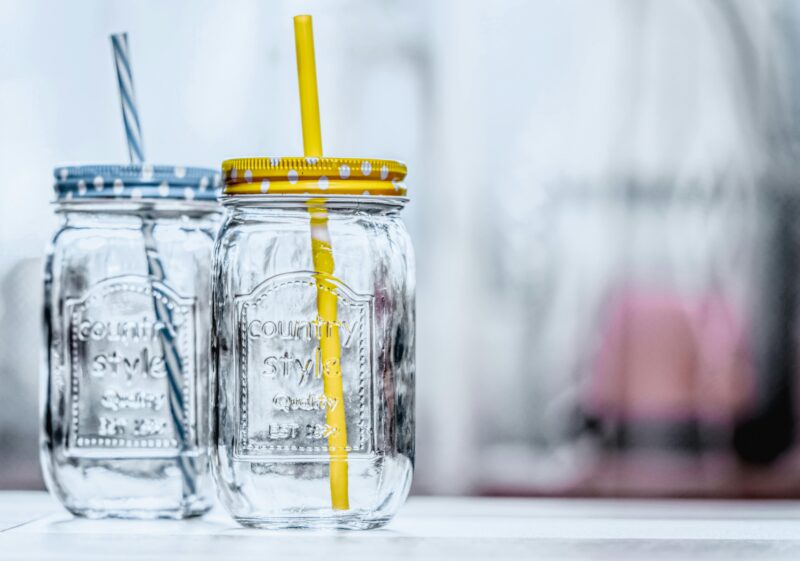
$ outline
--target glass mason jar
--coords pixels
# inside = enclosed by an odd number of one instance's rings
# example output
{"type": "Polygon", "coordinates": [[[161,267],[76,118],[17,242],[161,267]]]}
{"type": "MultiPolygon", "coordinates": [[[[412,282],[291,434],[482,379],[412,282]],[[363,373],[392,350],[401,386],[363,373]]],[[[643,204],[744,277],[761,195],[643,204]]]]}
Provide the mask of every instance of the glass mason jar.
{"type": "Polygon", "coordinates": [[[363,529],[382,526],[396,513],[408,494],[414,461],[415,293],[414,257],[411,242],[399,215],[405,203],[405,165],[392,161],[321,158],[232,159],[223,163],[225,217],[216,244],[214,266],[212,349],[212,463],[220,501],[240,524],[261,527],[325,527],[363,529]]]}
{"type": "Polygon", "coordinates": [[[178,518],[202,514],[210,507],[210,476],[208,466],[207,394],[210,326],[210,265],[219,212],[216,200],[220,175],[209,169],[140,165],[132,166],[82,166],[56,169],[56,211],[62,219],[48,251],[45,269],[44,329],[46,365],[42,387],[41,461],[48,488],[72,513],[91,517],[178,518]]]}

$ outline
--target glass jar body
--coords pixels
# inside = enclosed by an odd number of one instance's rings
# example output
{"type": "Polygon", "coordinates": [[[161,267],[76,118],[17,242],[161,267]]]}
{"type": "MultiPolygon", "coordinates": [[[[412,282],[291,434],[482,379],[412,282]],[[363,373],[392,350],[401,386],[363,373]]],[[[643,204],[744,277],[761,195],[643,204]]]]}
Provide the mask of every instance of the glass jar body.
{"type": "Polygon", "coordinates": [[[369,528],[384,525],[402,505],[410,486],[414,457],[414,314],[414,262],[412,245],[399,215],[400,203],[373,202],[363,199],[325,203],[324,224],[313,236],[330,241],[334,273],[320,273],[312,248],[311,216],[306,204],[268,196],[259,201],[231,202],[216,245],[214,265],[212,375],[212,463],[220,501],[240,524],[262,527],[312,527],[369,528]],[[336,483],[333,439],[337,434],[346,440],[345,476],[336,483]],[[321,305],[325,293],[335,295],[335,320],[328,316],[321,305]],[[335,333],[338,339],[333,359],[325,354],[326,340],[335,333]],[[331,416],[338,406],[344,408],[343,421],[338,424],[331,416]],[[346,495],[346,506],[334,505],[335,493],[346,495]],[[331,364],[342,367],[338,379],[331,378],[331,364]],[[341,399],[334,394],[336,384],[341,384],[341,399]]]}
{"type": "Polygon", "coordinates": [[[210,262],[219,214],[215,204],[163,203],[103,203],[62,204],[59,208],[62,221],[48,251],[45,269],[45,365],[42,388],[41,462],[49,490],[73,513],[90,517],[181,518],[201,514],[210,508],[210,476],[208,464],[208,372],[210,327],[210,262]]]}

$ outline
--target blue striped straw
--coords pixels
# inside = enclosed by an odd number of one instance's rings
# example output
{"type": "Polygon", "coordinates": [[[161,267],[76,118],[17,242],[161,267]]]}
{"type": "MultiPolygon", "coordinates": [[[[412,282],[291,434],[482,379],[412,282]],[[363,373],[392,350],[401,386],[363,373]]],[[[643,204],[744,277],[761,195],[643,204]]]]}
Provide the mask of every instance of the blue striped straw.
{"type": "MultiPolygon", "coordinates": [[[[181,375],[185,370],[173,335],[176,331],[173,327],[173,315],[164,302],[153,293],[153,299],[157,320],[163,323],[167,328],[160,331],[159,336],[163,351],[169,389],[169,409],[176,436],[180,446],[179,461],[184,480],[184,485],[189,494],[195,494],[195,482],[191,476],[187,458],[182,453],[188,444],[189,436],[182,417],[185,403],[184,398],[181,381],[181,375]]],[[[156,282],[166,283],[166,277],[157,248],[153,232],[155,225],[154,220],[145,218],[142,225],[142,231],[144,239],[148,270],[151,283],[156,282]]]]}
{"type": "Polygon", "coordinates": [[[138,113],[130,61],[127,37],[127,33],[111,34],[111,39],[120,95],[120,100],[128,146],[130,160],[132,164],[140,164],[145,161],[143,140],[141,130],[141,126],[138,113]]]}
{"type": "MultiPolygon", "coordinates": [[[[174,334],[172,313],[160,300],[152,289],[154,282],[166,283],[167,279],[159,254],[153,233],[155,221],[148,217],[143,217],[141,229],[144,241],[148,273],[150,280],[156,319],[169,328],[159,331],[159,339],[163,350],[167,376],[169,400],[169,410],[176,437],[179,443],[178,464],[181,471],[185,494],[192,495],[197,491],[190,462],[183,454],[188,445],[187,427],[182,418],[185,405],[181,381],[184,366],[172,334],[174,334]]],[[[131,164],[140,164],[144,162],[144,155],[140,123],[136,105],[126,32],[111,35],[119,88],[122,111],[131,164]]]]}

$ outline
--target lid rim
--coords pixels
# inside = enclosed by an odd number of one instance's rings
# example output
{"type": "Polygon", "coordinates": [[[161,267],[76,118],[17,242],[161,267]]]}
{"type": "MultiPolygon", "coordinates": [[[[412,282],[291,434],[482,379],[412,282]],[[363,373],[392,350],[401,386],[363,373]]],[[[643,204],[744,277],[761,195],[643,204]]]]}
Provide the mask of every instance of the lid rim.
{"type": "Polygon", "coordinates": [[[309,157],[293,157],[256,157],[227,159],[222,162],[224,189],[225,195],[256,194],[260,193],[279,194],[302,194],[306,192],[323,195],[331,191],[338,191],[342,194],[364,194],[379,196],[406,195],[406,190],[403,182],[407,174],[406,163],[394,160],[367,158],[309,157]]]}
{"type": "Polygon", "coordinates": [[[254,193],[246,194],[223,194],[219,200],[221,207],[257,205],[284,205],[288,204],[307,205],[310,201],[324,199],[323,204],[328,208],[334,208],[340,205],[351,205],[355,206],[368,205],[379,205],[392,207],[403,208],[410,203],[409,197],[402,195],[372,196],[359,194],[328,194],[324,195],[314,194],[279,193],[258,194],[254,193]]]}
{"type": "Polygon", "coordinates": [[[175,206],[188,207],[194,209],[207,209],[210,211],[219,211],[219,199],[205,199],[197,198],[190,200],[175,198],[144,198],[140,199],[103,197],[84,197],[80,198],[66,199],[62,198],[51,201],[50,204],[57,207],[68,206],[80,207],[85,206],[108,206],[117,205],[134,206],[139,205],[147,207],[154,207],[159,205],[163,205],[171,207],[175,206]]]}
{"type": "Polygon", "coordinates": [[[55,180],[54,189],[58,201],[86,200],[133,200],[144,199],[167,200],[217,200],[222,174],[217,170],[210,168],[142,163],[144,164],[91,164],[55,167],[53,171],[55,180]]]}

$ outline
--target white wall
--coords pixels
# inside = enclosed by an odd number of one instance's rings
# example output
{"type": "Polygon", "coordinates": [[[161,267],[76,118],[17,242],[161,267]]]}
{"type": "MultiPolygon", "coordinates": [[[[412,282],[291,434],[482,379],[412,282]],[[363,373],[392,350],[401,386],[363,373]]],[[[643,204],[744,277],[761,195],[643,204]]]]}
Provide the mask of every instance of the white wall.
{"type": "MultiPolygon", "coordinates": [[[[216,166],[227,156],[300,154],[301,146],[291,15],[307,11],[314,15],[325,152],[330,155],[400,158],[408,163],[411,202],[405,215],[418,249],[418,491],[467,493],[503,465],[503,450],[526,448],[525,430],[505,443],[500,437],[529,419],[513,394],[536,390],[540,396],[569,394],[575,382],[555,371],[532,386],[518,345],[504,334],[519,329],[526,296],[515,289],[539,256],[531,251],[535,211],[547,184],[572,181],[601,189],[618,176],[712,178],[728,170],[747,177],[759,174],[765,165],[763,145],[776,95],[794,98],[782,57],[788,47],[781,43],[780,2],[732,2],[736,37],[718,2],[685,0],[670,2],[623,0],[381,1],[167,2],[0,0],[0,221],[0,411],[0,433],[19,461],[35,462],[35,387],[38,376],[38,262],[55,223],[50,205],[53,167],[62,163],[123,162],[126,154],[108,34],[128,31],[147,157],[153,162],[216,166]]],[[[20,468],[14,476],[22,485],[31,472],[20,468]]],[[[563,469],[575,471],[574,454],[563,469]]]]}

